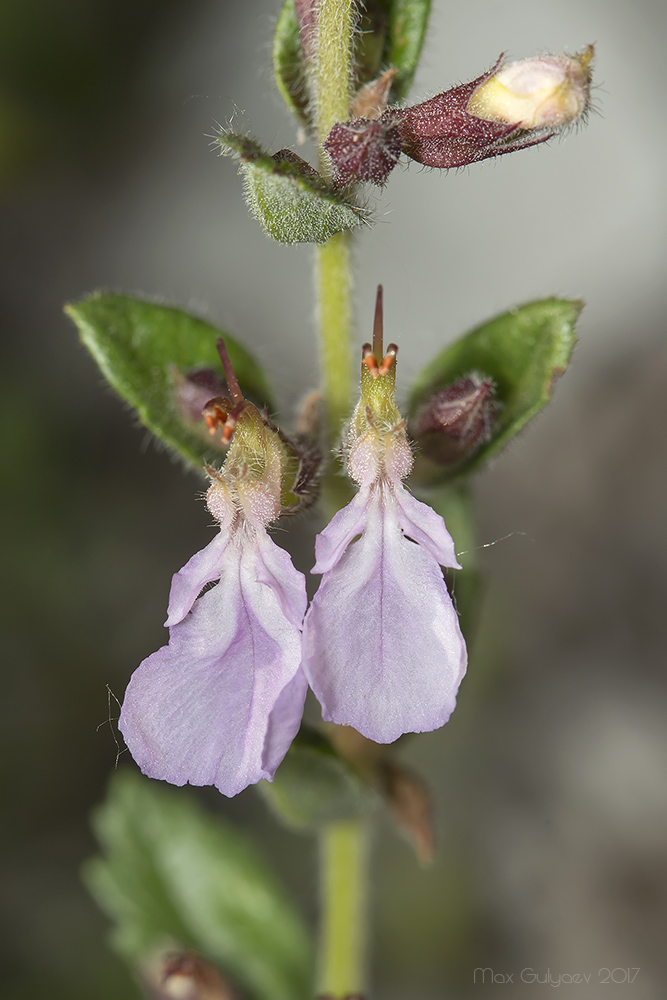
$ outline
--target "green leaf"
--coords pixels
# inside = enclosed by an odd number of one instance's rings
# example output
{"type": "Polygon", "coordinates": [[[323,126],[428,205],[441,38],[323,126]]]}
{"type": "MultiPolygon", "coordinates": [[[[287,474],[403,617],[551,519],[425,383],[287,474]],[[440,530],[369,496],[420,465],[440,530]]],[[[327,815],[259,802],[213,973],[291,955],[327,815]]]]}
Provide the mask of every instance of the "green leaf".
{"type": "MultiPolygon", "coordinates": [[[[431,0],[366,0],[355,37],[355,77],[359,85],[376,78],[382,70],[392,67],[397,70],[392,86],[390,101],[400,101],[404,99],[412,82],[421,54],[431,8],[431,0]]],[[[277,86],[287,105],[303,126],[313,124],[308,110],[309,90],[307,75],[303,65],[298,22],[293,0],[285,0],[277,22],[273,46],[273,63],[277,86]]]]}
{"type": "Polygon", "coordinates": [[[397,72],[392,85],[391,98],[396,102],[404,99],[411,85],[421,54],[431,8],[431,0],[384,0],[382,6],[386,7],[388,15],[388,28],[381,63],[386,67],[395,67],[397,72]]]}
{"type": "Polygon", "coordinates": [[[113,942],[118,951],[133,964],[155,950],[175,944],[196,949],[237,979],[258,1000],[306,1000],[311,994],[311,947],[305,928],[246,836],[205,814],[183,791],[177,791],[130,773],[120,772],[114,777],[106,803],[94,815],[94,827],[104,853],[85,864],[84,879],[97,902],[115,923],[113,942]]]}
{"type": "MultiPolygon", "coordinates": [[[[454,469],[455,476],[475,470],[502,448],[544,407],[551,397],[555,381],[567,368],[576,340],[575,323],[583,306],[582,302],[552,298],[533,302],[514,309],[480,326],[443,350],[419,375],[411,393],[408,408],[410,416],[438,390],[473,372],[494,380],[499,407],[496,425],[490,439],[463,464],[454,469]]],[[[442,481],[449,473],[422,456],[415,465],[416,479],[427,482],[442,481]]]]}
{"type": "Polygon", "coordinates": [[[272,808],[287,825],[302,830],[315,830],[329,822],[356,817],[366,812],[372,799],[372,793],[346,761],[339,755],[326,737],[304,723],[278,770],[272,783],[262,782],[257,786],[272,808]]]}
{"type": "Polygon", "coordinates": [[[310,122],[308,111],[309,96],[307,78],[303,68],[300,35],[294,0],[285,0],[277,21],[273,44],[273,68],[278,89],[288,107],[295,115],[302,125],[307,126],[310,122]]]}
{"type": "Polygon", "coordinates": [[[271,407],[271,395],[264,375],[254,358],[237,342],[208,323],[178,309],[122,295],[96,292],[83,300],[68,305],[65,310],[78,327],[81,338],[111,385],[137,412],[143,424],[162,441],[199,470],[205,463],[219,464],[221,453],[211,444],[203,419],[200,427],[185,421],[177,409],[173,369],[184,375],[193,369],[208,368],[223,375],[216,347],[217,338],[223,336],[243,392],[261,406],[271,407]]]}
{"type": "Polygon", "coordinates": [[[245,197],[251,211],[271,238],[283,243],[323,243],[339,232],[351,229],[367,221],[365,210],[331,189],[311,166],[289,150],[282,150],[272,156],[261,148],[251,137],[223,131],[217,139],[223,153],[234,156],[240,160],[240,169],[244,179],[245,197]]]}

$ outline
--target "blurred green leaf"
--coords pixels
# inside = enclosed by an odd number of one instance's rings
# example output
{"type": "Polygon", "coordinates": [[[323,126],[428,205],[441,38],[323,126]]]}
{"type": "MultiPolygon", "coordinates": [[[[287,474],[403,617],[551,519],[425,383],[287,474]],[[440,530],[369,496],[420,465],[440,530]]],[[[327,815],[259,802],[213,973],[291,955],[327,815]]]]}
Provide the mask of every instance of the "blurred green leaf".
{"type": "Polygon", "coordinates": [[[282,150],[272,156],[262,149],[256,141],[247,136],[223,131],[217,139],[222,152],[240,159],[245,185],[245,197],[249,207],[268,235],[277,241],[289,244],[308,242],[323,243],[339,232],[351,229],[364,223],[367,219],[364,210],[329,188],[312,167],[291,151],[282,150]]]}
{"type": "Polygon", "coordinates": [[[396,67],[397,72],[392,85],[391,98],[396,101],[404,99],[411,85],[421,54],[431,8],[431,0],[383,0],[382,6],[387,9],[388,23],[387,33],[382,58],[383,67],[396,67]]]}
{"type": "MultiPolygon", "coordinates": [[[[496,398],[499,404],[496,425],[490,439],[463,464],[454,470],[455,476],[475,470],[502,448],[544,407],[551,397],[555,381],[567,368],[576,340],[575,323],[583,306],[583,302],[551,298],[533,302],[514,309],[480,326],[443,350],[419,375],[410,395],[408,408],[410,416],[438,390],[473,372],[492,379],[496,387],[496,398]]],[[[435,463],[422,456],[416,461],[415,472],[417,481],[440,482],[449,474],[435,463]]]]}
{"type": "Polygon", "coordinates": [[[173,368],[183,375],[194,369],[208,368],[223,375],[215,341],[222,335],[244,394],[262,406],[271,407],[271,395],[264,375],[254,358],[236,341],[204,321],[178,309],[122,295],[96,292],[86,298],[66,306],[65,310],[77,325],[81,338],[111,385],[137,412],[143,424],[161,440],[200,471],[205,463],[219,464],[222,453],[211,444],[203,419],[200,428],[185,421],[179,412],[176,399],[173,368]]]}
{"type": "Polygon", "coordinates": [[[288,107],[302,125],[308,125],[310,121],[308,110],[309,97],[307,79],[303,68],[300,35],[294,0],[285,0],[277,21],[273,44],[273,68],[278,89],[288,107]]]}
{"type": "Polygon", "coordinates": [[[280,818],[288,825],[300,830],[315,830],[328,823],[361,815],[368,810],[373,794],[348,763],[340,756],[326,737],[304,723],[271,783],[261,782],[257,787],[280,818]]]}
{"type": "Polygon", "coordinates": [[[213,960],[242,984],[256,1000],[304,1000],[311,996],[311,949],[308,935],[293,908],[246,837],[202,812],[186,794],[128,772],[115,774],[106,803],[94,815],[94,827],[104,854],[87,862],[83,878],[98,903],[114,922],[113,944],[130,963],[136,963],[157,948],[177,944],[193,948],[213,960]]]}
{"type": "MultiPolygon", "coordinates": [[[[364,84],[379,75],[380,71],[392,67],[398,70],[392,84],[390,99],[398,102],[405,97],[413,79],[421,54],[431,8],[431,0],[367,0],[361,11],[360,23],[355,36],[355,78],[358,84],[364,84]]],[[[273,63],[277,86],[287,105],[302,125],[312,124],[308,111],[309,91],[307,77],[303,64],[298,21],[293,0],[285,0],[277,22],[273,46],[273,63]]]]}

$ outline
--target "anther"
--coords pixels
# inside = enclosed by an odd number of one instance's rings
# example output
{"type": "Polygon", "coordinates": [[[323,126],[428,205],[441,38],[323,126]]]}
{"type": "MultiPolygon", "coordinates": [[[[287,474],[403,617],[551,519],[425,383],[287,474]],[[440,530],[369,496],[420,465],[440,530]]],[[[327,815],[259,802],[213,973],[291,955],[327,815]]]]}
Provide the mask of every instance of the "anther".
{"type": "Polygon", "coordinates": [[[378,375],[382,376],[387,374],[395,361],[398,349],[396,344],[389,344],[387,350],[387,351],[378,370],[378,375]]]}
{"type": "Polygon", "coordinates": [[[367,367],[373,378],[377,378],[379,374],[379,369],[375,354],[373,353],[370,343],[365,343],[362,348],[362,364],[367,367]]]}
{"type": "Polygon", "coordinates": [[[209,433],[213,435],[217,432],[218,428],[222,428],[222,437],[225,444],[230,442],[236,423],[236,416],[233,412],[234,408],[231,404],[229,400],[221,396],[210,400],[202,412],[205,421],[209,429],[209,433]]]}

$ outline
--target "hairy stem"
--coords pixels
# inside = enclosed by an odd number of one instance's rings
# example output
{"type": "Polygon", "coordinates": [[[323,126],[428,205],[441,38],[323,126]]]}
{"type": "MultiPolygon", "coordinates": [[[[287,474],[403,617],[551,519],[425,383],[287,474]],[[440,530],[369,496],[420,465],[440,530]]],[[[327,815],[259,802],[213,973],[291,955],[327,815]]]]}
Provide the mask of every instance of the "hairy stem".
{"type": "Polygon", "coordinates": [[[352,290],[351,259],[351,238],[349,233],[339,233],[317,249],[317,282],[322,370],[322,385],[326,409],[327,437],[329,446],[334,447],[339,437],[342,424],[349,417],[353,401],[354,384],[352,363],[353,341],[351,296],[352,290]]]}
{"type": "Polygon", "coordinates": [[[318,991],[337,1000],[350,995],[361,994],[365,987],[365,971],[368,841],[366,824],[358,819],[332,823],[321,833],[321,888],[323,899],[320,934],[319,971],[318,991]]]}
{"type": "MultiPolygon", "coordinates": [[[[319,945],[319,992],[337,998],[361,992],[364,987],[367,873],[366,828],[359,820],[331,823],[320,834],[322,911],[319,945]]],[[[349,233],[339,233],[317,249],[317,293],[327,445],[333,449],[338,442],[342,426],[352,410],[354,386],[352,361],[353,355],[351,239],[349,233]]],[[[330,178],[330,165],[321,145],[334,123],[348,119],[351,89],[351,51],[356,9],[353,0],[320,0],[318,5],[316,81],[317,105],[317,133],[320,144],[320,172],[330,178]]],[[[331,462],[323,484],[323,498],[329,517],[349,501],[351,491],[348,480],[339,475],[338,463],[331,462]]]]}
{"type": "MultiPolygon", "coordinates": [[[[352,36],[355,20],[355,5],[353,0],[320,0],[318,7],[317,50],[317,131],[320,144],[324,141],[334,123],[347,120],[351,93],[351,68],[352,36]]],[[[328,173],[328,161],[321,155],[321,169],[328,173]]]]}
{"type": "MultiPolygon", "coordinates": [[[[349,416],[353,404],[354,382],[352,360],[353,355],[351,238],[349,233],[340,233],[317,249],[317,291],[322,371],[322,388],[324,401],[327,445],[332,449],[338,444],[343,423],[349,416]]],[[[352,74],[351,65],[352,41],[356,12],[354,0],[320,0],[318,8],[316,80],[317,98],[317,134],[321,144],[335,122],[348,119],[352,74]]],[[[323,485],[324,500],[330,515],[349,501],[350,491],[346,481],[340,477],[337,463],[331,463],[323,485]]],[[[330,163],[320,146],[320,170],[324,177],[330,175],[330,163]]]]}

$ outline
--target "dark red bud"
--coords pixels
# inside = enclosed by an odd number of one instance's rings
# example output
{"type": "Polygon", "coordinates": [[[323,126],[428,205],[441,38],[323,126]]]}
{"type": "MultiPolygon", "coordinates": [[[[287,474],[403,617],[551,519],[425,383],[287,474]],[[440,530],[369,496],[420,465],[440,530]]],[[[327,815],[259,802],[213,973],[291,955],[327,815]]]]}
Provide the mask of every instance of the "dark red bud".
{"type": "Polygon", "coordinates": [[[216,372],[207,368],[196,369],[184,375],[173,366],[170,373],[174,389],[174,398],[177,410],[184,421],[191,424],[203,423],[203,411],[209,401],[214,397],[220,396],[225,390],[224,383],[216,372]]]}
{"type": "Polygon", "coordinates": [[[154,1000],[217,1000],[238,1000],[238,996],[224,980],[213,966],[193,952],[167,954],[148,964],[144,971],[144,982],[154,1000]]]}
{"type": "Polygon", "coordinates": [[[410,434],[418,443],[426,456],[441,465],[454,466],[470,456],[485,442],[489,439],[494,429],[497,407],[493,381],[473,374],[437,391],[419,410],[410,425],[410,434]]]}
{"type": "Polygon", "coordinates": [[[528,133],[520,129],[516,124],[486,120],[470,114],[466,110],[473,92],[498,72],[503,60],[502,55],[493,67],[486,73],[469,83],[458,86],[410,108],[385,112],[381,121],[397,120],[400,125],[403,152],[421,164],[445,169],[464,166],[483,159],[507,153],[543,142],[552,137],[552,133],[528,133]]]}
{"type": "Polygon", "coordinates": [[[377,770],[377,775],[381,792],[397,825],[412,843],[420,863],[426,865],[433,862],[435,851],[435,829],[432,797],[427,786],[416,773],[403,766],[391,761],[380,761],[377,770]]]}
{"type": "Polygon", "coordinates": [[[344,187],[356,182],[365,181],[382,186],[395,166],[401,153],[402,143],[401,133],[398,123],[394,120],[370,120],[363,117],[348,122],[338,123],[332,128],[323,145],[331,160],[333,180],[337,186],[344,187]]]}

